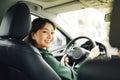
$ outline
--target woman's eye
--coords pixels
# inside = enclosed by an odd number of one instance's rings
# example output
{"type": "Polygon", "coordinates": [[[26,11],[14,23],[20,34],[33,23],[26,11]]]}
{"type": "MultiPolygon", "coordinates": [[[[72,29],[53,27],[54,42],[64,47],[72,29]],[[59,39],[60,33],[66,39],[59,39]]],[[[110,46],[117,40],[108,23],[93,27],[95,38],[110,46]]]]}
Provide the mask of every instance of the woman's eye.
{"type": "Polygon", "coordinates": [[[47,33],[47,31],[43,31],[43,33],[47,33]]]}
{"type": "Polygon", "coordinates": [[[51,32],[51,34],[54,34],[54,32],[51,32]]]}

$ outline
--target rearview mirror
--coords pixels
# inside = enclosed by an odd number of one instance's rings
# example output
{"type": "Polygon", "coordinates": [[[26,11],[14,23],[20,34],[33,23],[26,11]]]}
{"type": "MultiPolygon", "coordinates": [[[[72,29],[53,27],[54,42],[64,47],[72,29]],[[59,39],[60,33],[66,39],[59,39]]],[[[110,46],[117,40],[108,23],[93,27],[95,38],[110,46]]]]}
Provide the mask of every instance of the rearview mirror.
{"type": "Polygon", "coordinates": [[[104,22],[110,22],[111,13],[106,13],[108,14],[105,14],[104,20],[106,21],[104,22]]]}

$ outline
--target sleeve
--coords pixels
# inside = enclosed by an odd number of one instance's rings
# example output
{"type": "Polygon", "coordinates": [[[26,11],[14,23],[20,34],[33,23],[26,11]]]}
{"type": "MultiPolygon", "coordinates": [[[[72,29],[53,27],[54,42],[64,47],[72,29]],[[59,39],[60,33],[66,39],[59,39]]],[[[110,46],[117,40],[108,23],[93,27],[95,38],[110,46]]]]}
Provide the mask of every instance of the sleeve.
{"type": "Polygon", "coordinates": [[[61,78],[64,78],[64,80],[77,80],[76,77],[77,77],[77,73],[72,69],[65,66],[60,63],[52,54],[48,53],[49,54],[44,54],[43,57],[45,60],[55,71],[61,78]]]}

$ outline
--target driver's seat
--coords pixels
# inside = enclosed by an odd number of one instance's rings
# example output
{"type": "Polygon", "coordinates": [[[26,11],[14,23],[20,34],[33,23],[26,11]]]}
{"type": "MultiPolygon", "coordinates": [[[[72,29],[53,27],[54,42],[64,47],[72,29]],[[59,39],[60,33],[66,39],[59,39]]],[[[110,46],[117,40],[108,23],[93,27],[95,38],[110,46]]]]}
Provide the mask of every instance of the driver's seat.
{"type": "Polygon", "coordinates": [[[17,3],[10,8],[8,10],[3,19],[1,23],[0,32],[0,80],[61,80],[59,76],[56,73],[43,59],[39,52],[38,52],[36,48],[23,41],[22,41],[24,37],[28,34],[31,27],[30,22],[31,24],[30,13],[29,9],[25,3],[19,2],[21,3],[17,3]]]}

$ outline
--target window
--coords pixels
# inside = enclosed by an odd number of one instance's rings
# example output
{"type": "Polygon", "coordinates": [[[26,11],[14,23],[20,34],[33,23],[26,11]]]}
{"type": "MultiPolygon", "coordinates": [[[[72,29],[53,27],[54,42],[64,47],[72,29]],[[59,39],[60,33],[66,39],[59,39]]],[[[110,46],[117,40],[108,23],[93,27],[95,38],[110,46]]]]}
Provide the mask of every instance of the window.
{"type": "Polygon", "coordinates": [[[65,36],[57,29],[55,33],[55,38],[53,43],[52,44],[50,48],[50,50],[54,50],[62,47],[66,45],[67,44],[67,40],[65,36]]]}

